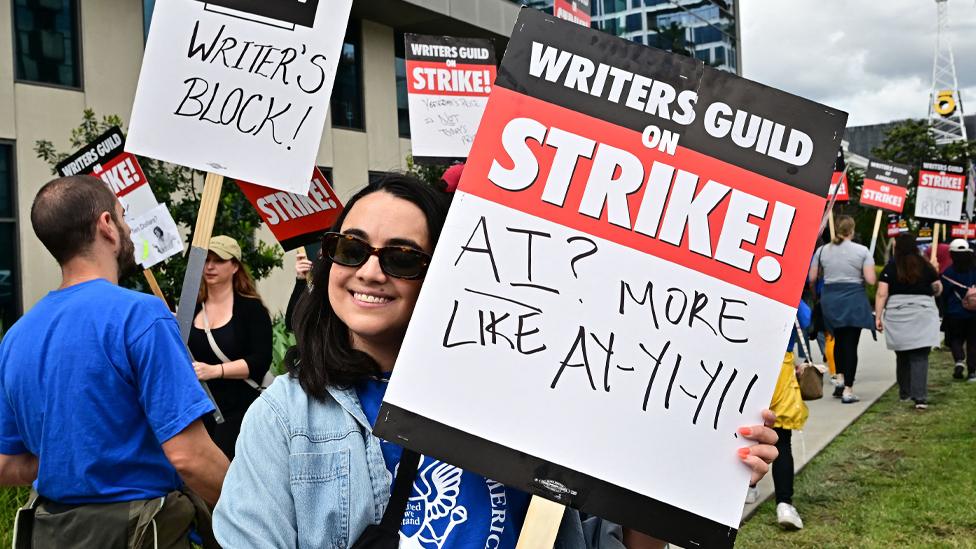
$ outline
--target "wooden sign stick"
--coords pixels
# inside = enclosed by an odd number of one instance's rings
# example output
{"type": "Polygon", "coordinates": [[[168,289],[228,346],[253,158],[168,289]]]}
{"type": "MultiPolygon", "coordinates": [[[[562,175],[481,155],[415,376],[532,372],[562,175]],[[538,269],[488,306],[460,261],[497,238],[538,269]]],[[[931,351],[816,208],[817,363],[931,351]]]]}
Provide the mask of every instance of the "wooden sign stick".
{"type": "Polygon", "coordinates": [[[147,282],[152,290],[153,294],[163,301],[164,305],[169,309],[169,305],[151,269],[144,269],[143,273],[147,282]]]}
{"type": "Polygon", "coordinates": [[[933,238],[931,246],[930,255],[930,261],[934,263],[937,257],[937,249],[939,244],[941,233],[941,223],[935,223],[933,234],[933,238]]]}
{"type": "Polygon", "coordinates": [[[873,259],[875,250],[881,222],[882,218],[882,210],[878,209],[877,212],[872,235],[871,242],[869,249],[870,255],[873,259]]]}
{"type": "Polygon", "coordinates": [[[565,506],[538,496],[532,496],[525,520],[515,549],[552,549],[565,511],[565,506]]]}
{"type": "MultiPolygon", "coordinates": [[[[207,257],[209,244],[213,229],[223,181],[223,175],[207,173],[186,268],[177,315],[177,319],[182,339],[186,345],[189,337],[195,311],[195,305],[199,292],[204,268],[207,257]]],[[[215,408],[214,417],[217,423],[223,423],[224,418],[206,382],[200,382],[215,408]]]]}
{"type": "Polygon", "coordinates": [[[833,208],[829,209],[829,216],[828,220],[829,224],[829,232],[831,240],[834,240],[836,234],[835,229],[835,218],[833,208]]]}

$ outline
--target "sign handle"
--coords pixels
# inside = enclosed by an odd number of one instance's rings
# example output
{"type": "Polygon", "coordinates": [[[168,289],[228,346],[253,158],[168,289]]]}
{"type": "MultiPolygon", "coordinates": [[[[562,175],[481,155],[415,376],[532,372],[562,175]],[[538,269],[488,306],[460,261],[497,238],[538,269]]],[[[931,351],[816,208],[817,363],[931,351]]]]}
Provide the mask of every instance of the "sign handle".
{"type": "MultiPolygon", "coordinates": [[[[224,177],[218,174],[208,173],[206,178],[187,263],[177,315],[177,319],[182,339],[187,344],[192,325],[195,308],[214,224],[224,177]]],[[[214,417],[217,424],[225,422],[223,416],[206,382],[201,381],[202,386],[215,408],[214,417]]]]}
{"type": "Polygon", "coordinates": [[[872,235],[871,242],[869,249],[869,253],[871,257],[874,257],[879,230],[882,218],[882,210],[878,209],[877,212],[872,235]]]}
{"type": "Polygon", "coordinates": [[[933,238],[930,251],[930,261],[934,263],[937,257],[937,249],[939,244],[941,233],[941,225],[943,224],[937,222],[934,227],[933,234],[933,238]]]}
{"type": "Polygon", "coordinates": [[[163,301],[164,305],[169,309],[169,305],[151,269],[144,269],[143,273],[145,278],[151,289],[154,295],[163,301]]]}
{"type": "Polygon", "coordinates": [[[528,511],[515,549],[552,549],[566,506],[538,496],[532,496],[528,511]]]}
{"type": "Polygon", "coordinates": [[[835,225],[835,218],[833,208],[829,209],[829,215],[828,219],[829,225],[829,231],[830,237],[832,241],[836,238],[835,225]]]}

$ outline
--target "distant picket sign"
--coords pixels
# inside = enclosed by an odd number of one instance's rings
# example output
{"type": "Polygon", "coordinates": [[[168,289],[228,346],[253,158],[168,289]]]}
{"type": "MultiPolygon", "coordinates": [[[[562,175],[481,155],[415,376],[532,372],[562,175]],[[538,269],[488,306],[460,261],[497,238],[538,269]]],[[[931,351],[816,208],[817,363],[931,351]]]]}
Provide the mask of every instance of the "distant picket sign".
{"type": "Polygon", "coordinates": [[[225,0],[168,0],[155,5],[134,103],[126,151],[239,180],[258,181],[272,188],[300,194],[308,193],[308,174],[315,165],[352,0],[310,1],[225,0]]]}
{"type": "Polygon", "coordinates": [[[829,193],[832,195],[836,195],[835,202],[848,202],[850,199],[848,180],[845,172],[834,171],[832,175],[829,193]]]}
{"type": "Polygon", "coordinates": [[[166,207],[158,202],[136,157],[124,151],[125,138],[120,128],[112,127],[89,144],[56,165],[56,170],[60,176],[89,175],[100,178],[117,196],[122,206],[136,250],[136,260],[143,268],[148,269],[170,257],[183,253],[185,248],[176,224],[166,207]]]}
{"type": "Polygon", "coordinates": [[[871,160],[867,169],[864,174],[860,202],[861,206],[870,206],[898,213],[902,212],[904,208],[909,184],[912,178],[912,167],[910,166],[887,161],[871,160]]]}
{"type": "Polygon", "coordinates": [[[497,73],[494,49],[491,40],[481,39],[404,34],[412,153],[414,160],[420,163],[445,163],[466,158],[469,153],[497,73]]]}
{"type": "Polygon", "coordinates": [[[240,181],[238,185],[286,252],[312,243],[318,240],[322,233],[331,227],[342,211],[342,204],[333,189],[320,170],[316,168],[313,172],[309,192],[305,195],[299,195],[240,181]]]}
{"type": "Polygon", "coordinates": [[[915,218],[952,222],[959,222],[963,212],[963,206],[966,187],[966,171],[963,166],[948,164],[940,162],[924,162],[920,170],[916,193],[915,218]]]}
{"type": "Polygon", "coordinates": [[[750,473],[735,453],[744,443],[735,429],[759,422],[779,375],[825,206],[832,168],[847,114],[709,67],[697,59],[673,55],[525,8],[520,13],[406,335],[373,433],[486,477],[686,547],[731,547],[740,521],[750,473]],[[733,127],[758,127],[747,143],[733,127]]]}
{"type": "Polygon", "coordinates": [[[558,18],[579,24],[585,27],[590,27],[592,21],[590,0],[554,0],[553,7],[553,14],[558,18]]]}

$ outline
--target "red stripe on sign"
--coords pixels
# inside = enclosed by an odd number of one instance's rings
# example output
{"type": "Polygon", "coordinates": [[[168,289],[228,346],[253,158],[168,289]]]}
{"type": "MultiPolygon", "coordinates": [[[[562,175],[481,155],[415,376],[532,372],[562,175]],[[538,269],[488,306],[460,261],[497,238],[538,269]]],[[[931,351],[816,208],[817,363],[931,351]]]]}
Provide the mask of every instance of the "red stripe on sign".
{"type": "Polygon", "coordinates": [[[943,172],[920,170],[919,175],[919,187],[948,190],[962,193],[964,192],[966,180],[965,175],[948,174],[943,172]]]}
{"type": "Polygon", "coordinates": [[[445,62],[406,61],[408,91],[412,94],[439,95],[444,96],[466,96],[487,97],[491,92],[497,71],[494,64],[461,64],[451,67],[445,62]]]}
{"type": "Polygon", "coordinates": [[[831,184],[829,190],[828,196],[836,195],[835,202],[848,202],[850,199],[848,187],[848,181],[845,172],[833,172],[831,184]]]}
{"type": "Polygon", "coordinates": [[[674,144],[672,154],[665,153],[674,137],[649,132],[641,133],[499,87],[491,96],[458,189],[521,211],[676,263],[795,307],[805,280],[825,202],[824,198],[674,144]],[[645,140],[656,148],[644,146],[645,140]]]}
{"type": "Polygon", "coordinates": [[[148,182],[144,173],[135,156],[129,153],[123,153],[100,165],[93,166],[92,174],[101,179],[110,187],[117,197],[122,197],[132,192],[137,188],[148,182]]]}
{"type": "Polygon", "coordinates": [[[907,188],[878,181],[871,179],[863,179],[862,190],[860,202],[861,205],[870,206],[899,213],[903,211],[907,194],[907,188]]]}
{"type": "Polygon", "coordinates": [[[237,184],[280,243],[304,235],[321,233],[330,228],[342,211],[342,204],[328,182],[319,170],[315,168],[312,175],[310,188],[307,195],[300,195],[240,181],[237,184]]]}

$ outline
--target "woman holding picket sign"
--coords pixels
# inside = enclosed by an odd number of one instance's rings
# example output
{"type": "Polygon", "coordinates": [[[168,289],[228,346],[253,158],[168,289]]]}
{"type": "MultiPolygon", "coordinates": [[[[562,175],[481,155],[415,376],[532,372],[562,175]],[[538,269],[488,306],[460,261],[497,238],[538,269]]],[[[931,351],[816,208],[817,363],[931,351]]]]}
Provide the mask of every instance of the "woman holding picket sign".
{"type": "Polygon", "coordinates": [[[881,272],[875,300],[877,329],[885,333],[888,348],[896,352],[896,374],[901,400],[914,400],[916,410],[927,409],[927,389],[928,357],[932,347],[940,344],[939,313],[934,299],[942,293],[942,285],[935,267],[920,255],[915,235],[907,233],[896,236],[893,259],[881,272]]]}
{"type": "Polygon", "coordinates": [[[862,329],[874,329],[874,322],[864,286],[874,284],[876,280],[874,261],[866,247],[853,242],[855,223],[853,218],[845,215],[837,218],[834,239],[815,252],[809,280],[812,285],[822,276],[825,281],[820,302],[825,328],[835,337],[834,356],[837,372],[837,386],[834,393],[845,404],[857,402],[859,398],[853,392],[858,360],[857,351],[862,329]]]}
{"type": "Polygon", "coordinates": [[[236,240],[227,236],[216,236],[211,239],[195,315],[188,346],[194,359],[193,365],[199,379],[207,382],[226,421],[219,425],[205,417],[205,424],[216,444],[230,459],[234,458],[235,445],[245,412],[259,395],[260,387],[271,380],[265,380],[272,360],[272,343],[273,339],[271,319],[258,294],[253,280],[242,262],[242,251],[236,240]]]}
{"type": "MultiPolygon", "coordinates": [[[[235,459],[227,475],[213,521],[217,537],[224,547],[408,547],[435,546],[445,549],[464,547],[515,547],[527,511],[530,495],[374,437],[371,431],[451,201],[453,188],[439,189],[405,175],[391,175],[373,182],[350,199],[333,230],[323,238],[322,258],[313,267],[311,292],[302,298],[295,313],[296,345],[288,354],[289,376],[278,379],[253,405],[244,420],[235,459]]],[[[567,512],[561,528],[559,547],[587,547],[600,538],[604,547],[656,547],[661,543],[594,518],[581,523],[579,513],[567,512]]],[[[775,457],[775,433],[767,426],[755,426],[739,431],[759,444],[740,451],[740,459],[753,470],[754,481],[762,477],[775,457]]]]}
{"type": "Polygon", "coordinates": [[[950,244],[950,252],[952,263],[941,276],[946,286],[945,299],[946,304],[945,317],[947,338],[955,363],[953,375],[955,379],[963,379],[965,366],[968,381],[976,384],[976,311],[973,307],[975,301],[971,296],[968,301],[966,297],[976,285],[976,256],[965,239],[955,239],[950,244]]]}

